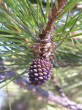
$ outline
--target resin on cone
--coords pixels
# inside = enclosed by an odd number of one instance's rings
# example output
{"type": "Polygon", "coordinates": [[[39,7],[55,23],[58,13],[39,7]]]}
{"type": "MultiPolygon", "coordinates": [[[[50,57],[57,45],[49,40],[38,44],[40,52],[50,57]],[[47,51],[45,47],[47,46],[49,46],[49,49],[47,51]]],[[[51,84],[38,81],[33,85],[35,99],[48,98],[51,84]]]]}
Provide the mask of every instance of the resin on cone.
{"type": "Polygon", "coordinates": [[[45,59],[38,58],[34,60],[33,61],[31,65],[30,64],[29,73],[29,79],[30,83],[36,86],[39,86],[45,83],[49,78],[51,73],[52,67],[51,61],[50,63],[49,61],[45,59]]]}

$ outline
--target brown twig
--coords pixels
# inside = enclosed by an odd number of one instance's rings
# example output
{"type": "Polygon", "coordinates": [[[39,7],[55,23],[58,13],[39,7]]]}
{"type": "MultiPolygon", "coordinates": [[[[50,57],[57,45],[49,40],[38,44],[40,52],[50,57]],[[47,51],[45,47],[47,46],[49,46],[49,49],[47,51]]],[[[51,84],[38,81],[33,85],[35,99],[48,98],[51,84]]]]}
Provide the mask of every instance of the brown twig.
{"type": "Polygon", "coordinates": [[[49,37],[53,29],[54,23],[56,19],[60,14],[65,6],[67,2],[67,0],[58,0],[58,6],[56,7],[57,6],[52,6],[52,7],[49,14],[48,21],[48,22],[44,30],[43,29],[43,34],[42,32],[43,36],[42,37],[46,39],[47,38],[49,37]]]}
{"type": "MultiPolygon", "coordinates": [[[[54,24],[54,22],[59,15],[62,11],[62,10],[65,6],[67,2],[67,0],[58,0],[58,5],[55,6],[53,3],[49,14],[48,21],[47,25],[46,25],[45,29],[43,29],[42,33],[39,34],[39,40],[38,38],[39,43],[37,44],[40,44],[36,47],[38,47],[37,50],[41,50],[34,53],[36,53],[36,56],[46,58],[50,61],[53,59],[53,43],[51,39],[51,34],[53,30],[54,24]]],[[[35,51],[34,45],[32,46],[34,49],[35,51]]]]}

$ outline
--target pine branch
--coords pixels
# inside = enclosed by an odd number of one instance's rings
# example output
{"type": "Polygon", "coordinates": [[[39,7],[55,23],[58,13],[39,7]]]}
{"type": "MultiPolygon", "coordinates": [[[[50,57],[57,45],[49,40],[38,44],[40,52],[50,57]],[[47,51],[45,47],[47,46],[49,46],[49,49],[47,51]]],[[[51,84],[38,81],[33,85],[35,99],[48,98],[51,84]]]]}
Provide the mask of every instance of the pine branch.
{"type": "Polygon", "coordinates": [[[5,75],[3,75],[2,79],[0,77],[0,80],[3,80],[7,79],[5,80],[10,79],[14,77],[15,77],[13,81],[15,84],[20,86],[20,87],[30,91],[37,96],[39,96],[49,101],[51,101],[60,105],[62,105],[62,106],[67,108],[71,110],[82,110],[82,104],[78,104],[68,99],[68,98],[65,94],[64,97],[56,95],[55,96],[52,92],[44,90],[39,87],[34,86],[29,83],[26,79],[24,79],[20,76],[17,77],[15,72],[11,71],[8,71],[8,73],[7,71],[5,75]]]}
{"type": "MultiPolygon", "coordinates": [[[[52,56],[53,51],[52,53],[53,49],[52,50],[53,45],[51,39],[51,34],[53,30],[54,24],[54,22],[59,15],[62,11],[62,10],[65,6],[67,2],[67,0],[58,0],[58,7],[56,4],[56,7],[53,3],[49,14],[48,21],[48,22],[45,28],[46,29],[43,29],[42,33],[39,34],[39,39],[37,39],[39,42],[39,49],[36,50],[41,50],[35,53],[38,53],[38,56],[41,57],[49,59],[47,60],[51,60],[54,58],[52,57],[53,55],[52,56]]],[[[34,47],[33,45],[32,47],[34,47]]]]}
{"type": "Polygon", "coordinates": [[[42,35],[43,39],[45,38],[46,40],[48,38],[49,40],[50,35],[53,30],[54,23],[56,19],[62,11],[65,6],[67,2],[67,0],[58,0],[58,6],[57,7],[53,5],[52,6],[52,7],[49,14],[48,21],[48,22],[44,30],[43,29],[43,34],[42,32],[43,36],[42,35]]]}

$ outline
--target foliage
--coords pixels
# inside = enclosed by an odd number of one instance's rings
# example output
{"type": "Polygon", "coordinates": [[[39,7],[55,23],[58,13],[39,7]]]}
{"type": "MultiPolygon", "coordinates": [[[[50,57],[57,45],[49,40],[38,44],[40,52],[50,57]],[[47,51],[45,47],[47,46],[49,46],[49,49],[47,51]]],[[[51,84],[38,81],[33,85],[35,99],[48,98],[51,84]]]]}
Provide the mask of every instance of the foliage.
{"type": "MultiPolygon", "coordinates": [[[[39,35],[45,27],[48,21],[48,15],[50,11],[51,5],[50,0],[46,0],[46,6],[44,5],[43,4],[42,0],[37,0],[37,3],[34,4],[27,0],[1,0],[0,3],[0,56],[3,60],[4,58],[4,63],[7,69],[4,71],[13,70],[19,74],[24,74],[28,72],[28,68],[31,61],[36,57],[33,52],[30,46],[34,44],[39,35]]],[[[58,73],[57,76],[61,83],[66,93],[71,97],[72,94],[80,90],[81,84],[80,78],[81,74],[79,73],[80,75],[79,77],[78,73],[79,71],[80,72],[82,61],[82,46],[81,41],[82,40],[78,41],[77,37],[82,36],[82,24],[81,26],[82,18],[82,13],[81,11],[74,8],[81,0],[69,0],[68,3],[62,12],[57,18],[54,23],[55,28],[51,35],[52,37],[53,42],[56,43],[58,47],[56,52],[54,52],[55,58],[53,62],[55,68],[56,68],[54,73],[58,73]],[[75,67],[73,68],[71,69],[71,66],[75,67]],[[70,67],[66,67],[66,69],[65,66],[69,66],[70,67]],[[65,67],[61,68],[63,66],[65,67]],[[76,74],[74,74],[75,71],[76,74]],[[73,69],[73,73],[72,70],[72,69],[73,69]],[[70,93],[68,92],[71,91],[70,93]],[[78,71],[77,70],[78,67],[78,71]]],[[[52,86],[49,88],[51,84],[50,80],[42,87],[46,89],[50,89],[53,91],[55,91],[52,86]]],[[[49,107],[53,108],[48,103],[48,109],[49,107]]],[[[56,6],[57,4],[57,0],[54,2],[56,6]]],[[[79,93],[76,95],[80,97],[79,93]]],[[[78,98],[77,101],[79,100],[78,98]]]]}

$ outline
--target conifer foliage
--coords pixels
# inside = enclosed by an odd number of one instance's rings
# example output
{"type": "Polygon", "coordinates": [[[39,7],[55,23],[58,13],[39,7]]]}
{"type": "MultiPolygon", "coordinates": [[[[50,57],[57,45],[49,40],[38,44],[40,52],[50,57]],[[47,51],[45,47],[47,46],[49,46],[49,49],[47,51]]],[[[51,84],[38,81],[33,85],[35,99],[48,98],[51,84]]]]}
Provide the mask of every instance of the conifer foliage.
{"type": "MultiPolygon", "coordinates": [[[[63,61],[65,61],[65,57],[68,65],[68,61],[71,57],[72,55],[72,59],[74,58],[78,58],[78,64],[82,64],[82,58],[81,54],[82,48],[79,49],[82,45],[76,40],[73,39],[77,36],[78,36],[82,35],[81,28],[82,30],[82,11],[76,9],[77,4],[82,0],[28,0],[0,0],[0,66],[0,83],[4,85],[0,87],[4,87],[12,81],[16,84],[20,85],[20,86],[33,92],[44,98],[53,102],[55,102],[62,105],[63,106],[73,110],[82,110],[82,105],[74,102],[70,101],[64,93],[63,91],[56,81],[56,77],[54,78],[51,77],[53,68],[61,66],[63,61]],[[36,86],[40,86],[41,87],[47,85],[46,81],[48,81],[48,79],[51,79],[49,83],[52,84],[50,85],[55,84],[56,89],[60,92],[60,96],[54,96],[53,93],[48,92],[36,86]],[[59,66],[57,61],[61,61],[59,66]],[[10,81],[6,83],[6,81],[10,81]],[[27,77],[24,76],[27,75],[27,77]]],[[[66,75],[61,74],[59,75],[60,79],[64,79],[63,76],[65,76],[66,75]]],[[[54,77],[55,73],[54,71],[53,75],[54,77]]],[[[75,80],[77,84],[77,82],[79,80],[75,80]]],[[[54,91],[54,87],[52,90],[54,91]]],[[[70,77],[70,75],[67,76],[70,77]]],[[[66,84],[65,87],[67,86],[66,84]]]]}

